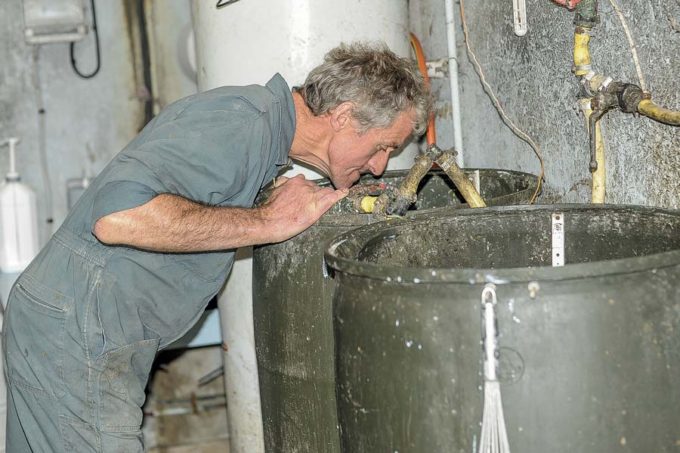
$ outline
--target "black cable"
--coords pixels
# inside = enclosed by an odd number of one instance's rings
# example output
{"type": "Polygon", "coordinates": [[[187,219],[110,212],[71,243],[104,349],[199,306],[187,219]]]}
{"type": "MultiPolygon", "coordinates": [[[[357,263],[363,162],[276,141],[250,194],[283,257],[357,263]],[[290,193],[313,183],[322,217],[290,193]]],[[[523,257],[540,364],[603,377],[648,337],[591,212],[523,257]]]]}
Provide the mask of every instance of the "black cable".
{"type": "Polygon", "coordinates": [[[93,23],[93,31],[95,39],[96,47],[96,55],[97,63],[96,67],[93,72],[89,74],[85,74],[81,73],[77,67],[77,65],[74,54],[74,42],[71,42],[70,47],[70,54],[71,64],[74,71],[78,76],[84,79],[89,79],[95,76],[99,71],[101,66],[100,47],[99,37],[97,27],[97,23],[95,7],[94,0],[90,0],[92,13],[93,23]]]}
{"type": "Polygon", "coordinates": [[[238,1],[240,0],[218,0],[217,5],[216,3],[216,8],[221,8],[229,5],[238,1]]]}

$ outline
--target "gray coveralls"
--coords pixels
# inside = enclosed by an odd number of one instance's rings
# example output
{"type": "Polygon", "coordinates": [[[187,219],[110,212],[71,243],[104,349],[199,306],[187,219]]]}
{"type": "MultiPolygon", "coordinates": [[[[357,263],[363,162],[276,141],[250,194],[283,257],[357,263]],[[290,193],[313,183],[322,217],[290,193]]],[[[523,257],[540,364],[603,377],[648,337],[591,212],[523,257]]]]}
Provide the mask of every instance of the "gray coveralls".
{"type": "Polygon", "coordinates": [[[91,232],[96,220],[108,214],[144,204],[160,193],[172,193],[208,205],[251,207],[257,193],[286,164],[295,129],[295,112],[290,89],[278,73],[265,86],[223,87],[182,99],[164,109],[99,175],[39,255],[19,277],[11,292],[3,330],[8,386],[7,452],[136,452],[144,450],[140,429],[147,377],[157,351],[182,336],[198,319],[209,301],[223,285],[233,262],[233,252],[170,254],[147,252],[127,247],[113,247],[100,244],[91,232]]]}

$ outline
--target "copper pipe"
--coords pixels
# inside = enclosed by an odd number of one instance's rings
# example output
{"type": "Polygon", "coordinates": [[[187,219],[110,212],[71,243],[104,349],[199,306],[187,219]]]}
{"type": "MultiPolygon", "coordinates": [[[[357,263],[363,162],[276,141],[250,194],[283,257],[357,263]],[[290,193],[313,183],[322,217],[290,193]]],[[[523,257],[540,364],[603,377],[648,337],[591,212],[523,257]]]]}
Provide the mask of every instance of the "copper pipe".
{"type": "MultiPolygon", "coordinates": [[[[409,35],[411,45],[415,53],[418,66],[424,80],[426,86],[430,90],[430,80],[427,71],[426,61],[422,47],[417,37],[412,32],[409,35]]],[[[434,145],[436,142],[436,136],[434,112],[432,111],[429,116],[426,137],[428,146],[434,145]]]]}

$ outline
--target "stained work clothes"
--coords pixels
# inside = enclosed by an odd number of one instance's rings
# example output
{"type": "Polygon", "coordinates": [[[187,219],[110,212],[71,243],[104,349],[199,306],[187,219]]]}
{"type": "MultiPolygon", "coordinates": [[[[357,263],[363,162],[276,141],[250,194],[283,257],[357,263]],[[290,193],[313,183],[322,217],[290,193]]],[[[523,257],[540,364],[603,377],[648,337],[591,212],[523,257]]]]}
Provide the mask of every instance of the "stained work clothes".
{"type": "Polygon", "coordinates": [[[223,87],[182,99],[164,109],[102,172],[83,195],[61,227],[17,281],[9,297],[3,340],[8,381],[8,451],[106,452],[143,451],[140,428],[145,385],[156,352],[183,335],[198,319],[209,301],[223,285],[235,257],[232,251],[177,254],[153,253],[127,247],[102,245],[91,232],[95,221],[108,214],[142,205],[161,193],[171,193],[208,205],[251,207],[258,191],[286,164],[295,129],[295,111],[290,89],[278,73],[265,86],[223,87]]]}

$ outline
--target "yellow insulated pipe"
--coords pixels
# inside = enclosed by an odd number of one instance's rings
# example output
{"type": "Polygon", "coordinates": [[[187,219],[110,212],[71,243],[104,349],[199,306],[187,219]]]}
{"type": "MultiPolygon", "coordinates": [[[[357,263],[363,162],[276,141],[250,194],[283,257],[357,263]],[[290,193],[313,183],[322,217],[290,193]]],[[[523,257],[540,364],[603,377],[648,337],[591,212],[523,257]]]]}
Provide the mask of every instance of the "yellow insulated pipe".
{"type": "Polygon", "coordinates": [[[450,153],[444,152],[436,160],[437,164],[441,167],[452,180],[463,197],[471,208],[481,208],[486,207],[486,204],[481,196],[472,183],[467,177],[461,168],[457,164],[454,156],[450,153]]]}
{"type": "Polygon", "coordinates": [[[585,76],[591,69],[591,60],[589,48],[590,37],[590,33],[587,28],[577,27],[575,31],[574,38],[573,60],[574,64],[572,70],[576,76],[585,76]]]}
{"type": "MultiPolygon", "coordinates": [[[[595,130],[596,151],[595,155],[597,164],[597,169],[592,174],[592,203],[597,204],[601,204],[605,202],[606,186],[605,148],[604,140],[601,131],[600,121],[596,121],[595,130]]],[[[590,119],[592,112],[591,103],[591,99],[581,99],[580,106],[586,120],[587,128],[590,124],[590,119]]],[[[593,131],[588,132],[593,133],[593,131]]]]}
{"type": "Polygon", "coordinates": [[[359,208],[361,212],[366,213],[373,213],[375,210],[375,205],[378,198],[377,196],[365,196],[361,199],[359,208]]]}
{"type": "MultiPolygon", "coordinates": [[[[420,183],[432,166],[432,158],[425,154],[420,154],[415,160],[414,164],[402,181],[397,189],[398,197],[403,200],[407,200],[411,203],[415,202],[417,198],[417,190],[420,183]]],[[[389,198],[385,193],[377,198],[368,196],[363,198],[360,204],[360,208],[363,212],[368,213],[384,214],[390,202],[389,198]]]]}
{"type": "Polygon", "coordinates": [[[639,113],[657,121],[670,125],[676,126],[680,126],[680,111],[669,110],[659,106],[650,100],[644,98],[638,105],[637,109],[639,113]]]}
{"type": "MultiPolygon", "coordinates": [[[[458,166],[454,155],[444,151],[440,156],[437,157],[436,162],[452,181],[460,193],[471,208],[481,208],[486,207],[486,204],[481,196],[472,183],[467,177],[462,169],[458,166]]],[[[420,181],[432,165],[432,160],[427,156],[422,155],[416,159],[416,163],[407,176],[398,190],[400,196],[406,199],[415,199],[416,191],[420,181]]],[[[390,202],[383,194],[379,197],[365,196],[360,202],[360,209],[366,213],[384,213],[386,209],[386,203],[390,202]]]]}

